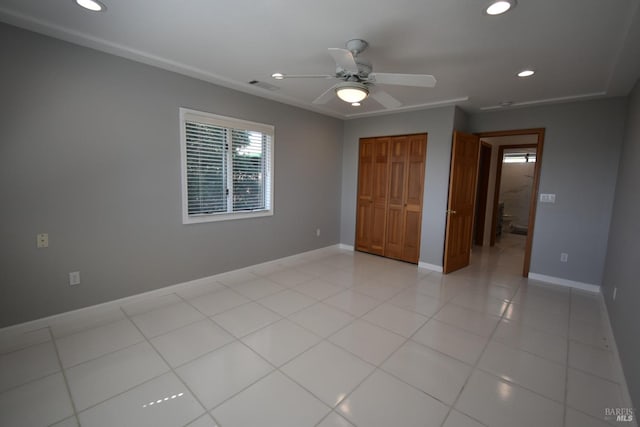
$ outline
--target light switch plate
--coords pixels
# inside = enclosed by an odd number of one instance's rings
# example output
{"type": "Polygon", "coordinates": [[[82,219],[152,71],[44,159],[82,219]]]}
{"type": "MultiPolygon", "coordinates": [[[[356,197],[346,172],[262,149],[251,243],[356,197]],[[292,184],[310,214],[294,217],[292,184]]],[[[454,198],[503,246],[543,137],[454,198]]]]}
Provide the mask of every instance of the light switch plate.
{"type": "Polygon", "coordinates": [[[69,275],[69,285],[72,286],[79,285],[80,283],[80,272],[78,271],[74,272],[70,272],[69,275]]]}
{"type": "Polygon", "coordinates": [[[544,193],[540,194],[540,202],[543,203],[555,203],[556,197],[556,195],[554,194],[553,194],[544,193]]]}

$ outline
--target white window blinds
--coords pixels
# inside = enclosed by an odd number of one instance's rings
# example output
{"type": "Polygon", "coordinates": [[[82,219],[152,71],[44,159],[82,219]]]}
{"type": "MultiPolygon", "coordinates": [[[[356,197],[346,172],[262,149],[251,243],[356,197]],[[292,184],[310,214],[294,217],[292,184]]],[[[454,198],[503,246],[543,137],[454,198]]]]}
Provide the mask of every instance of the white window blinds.
{"type": "Polygon", "coordinates": [[[272,202],[273,183],[272,179],[273,137],[273,127],[265,125],[181,109],[181,138],[183,177],[183,222],[188,223],[267,215],[271,215],[273,211],[272,202]]]}
{"type": "Polygon", "coordinates": [[[222,212],[227,212],[226,181],[227,158],[226,149],[227,145],[226,130],[223,128],[201,123],[187,121],[185,125],[186,139],[186,159],[188,203],[188,215],[212,214],[222,212]]]}

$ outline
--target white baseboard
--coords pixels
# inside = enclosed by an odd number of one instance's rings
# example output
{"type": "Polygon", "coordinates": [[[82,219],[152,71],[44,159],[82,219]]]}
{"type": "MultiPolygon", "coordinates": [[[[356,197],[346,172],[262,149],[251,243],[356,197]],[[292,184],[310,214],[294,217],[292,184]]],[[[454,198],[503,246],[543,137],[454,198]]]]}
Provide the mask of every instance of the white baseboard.
{"type": "Polygon", "coordinates": [[[443,266],[441,266],[424,262],[419,262],[418,265],[419,269],[420,268],[426,269],[442,273],[443,271],[443,266]]]}
{"type": "Polygon", "coordinates": [[[337,245],[339,249],[347,250],[351,251],[354,251],[354,247],[353,245],[349,245],[341,243],[337,245]]]}
{"type": "Polygon", "coordinates": [[[582,290],[594,293],[600,293],[600,286],[598,285],[585,283],[561,278],[534,273],[528,273],[528,278],[539,281],[582,290]]]}
{"type": "Polygon", "coordinates": [[[339,249],[345,249],[339,244],[335,244],[329,246],[300,253],[289,256],[252,265],[234,270],[226,271],[221,273],[184,282],[121,298],[49,316],[2,328],[0,328],[0,334],[10,336],[16,334],[20,334],[29,332],[44,328],[69,316],[76,316],[98,310],[99,311],[112,309],[116,309],[123,305],[133,303],[151,297],[158,297],[173,293],[197,285],[214,281],[220,276],[254,269],[258,267],[272,264],[289,263],[296,260],[302,260],[310,256],[325,253],[330,253],[339,249]]]}

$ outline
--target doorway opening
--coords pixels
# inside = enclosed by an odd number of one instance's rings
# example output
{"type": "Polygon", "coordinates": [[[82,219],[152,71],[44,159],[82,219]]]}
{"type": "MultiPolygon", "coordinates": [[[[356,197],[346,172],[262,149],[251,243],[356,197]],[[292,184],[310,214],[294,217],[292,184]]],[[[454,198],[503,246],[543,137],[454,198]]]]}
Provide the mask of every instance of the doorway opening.
{"type": "Polygon", "coordinates": [[[525,129],[512,131],[486,132],[478,134],[482,143],[491,145],[494,163],[489,168],[488,190],[486,196],[484,219],[484,223],[475,226],[483,229],[484,233],[481,240],[476,239],[475,244],[479,246],[493,246],[497,244],[512,249],[523,248],[522,275],[527,278],[530,267],[538,189],[544,139],[544,129],[525,129]]]}
{"type": "Polygon", "coordinates": [[[474,242],[477,246],[496,245],[497,231],[504,232],[507,224],[509,233],[514,230],[524,237],[524,250],[522,265],[522,276],[528,277],[530,265],[535,219],[536,205],[544,139],[544,128],[505,131],[485,132],[474,134],[466,134],[455,130],[453,137],[449,184],[449,197],[447,207],[447,222],[445,232],[443,271],[446,274],[465,267],[471,263],[471,252],[474,242]],[[510,157],[508,161],[531,163],[528,167],[533,169],[530,188],[527,194],[529,201],[528,206],[518,206],[519,215],[517,223],[513,223],[513,215],[500,209],[504,204],[500,203],[501,195],[500,190],[505,150],[510,157]],[[513,145],[516,149],[515,153],[508,151],[513,145]]]}

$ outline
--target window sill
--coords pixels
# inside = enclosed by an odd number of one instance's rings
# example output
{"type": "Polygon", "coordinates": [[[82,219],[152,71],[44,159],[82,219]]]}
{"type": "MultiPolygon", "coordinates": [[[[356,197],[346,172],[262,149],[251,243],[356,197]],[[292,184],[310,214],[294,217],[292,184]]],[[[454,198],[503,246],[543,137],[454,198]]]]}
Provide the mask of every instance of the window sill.
{"type": "Polygon", "coordinates": [[[194,224],[210,222],[226,221],[246,219],[252,218],[269,216],[273,216],[273,209],[269,210],[265,210],[252,212],[243,212],[231,213],[217,214],[193,216],[187,217],[183,217],[183,224],[194,224]]]}

